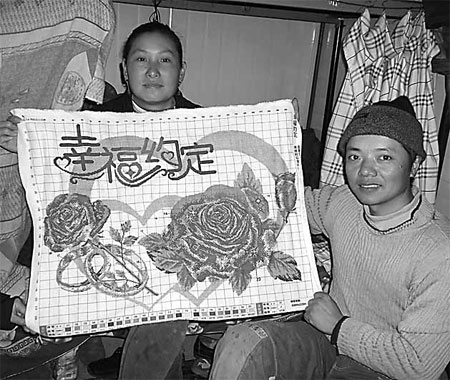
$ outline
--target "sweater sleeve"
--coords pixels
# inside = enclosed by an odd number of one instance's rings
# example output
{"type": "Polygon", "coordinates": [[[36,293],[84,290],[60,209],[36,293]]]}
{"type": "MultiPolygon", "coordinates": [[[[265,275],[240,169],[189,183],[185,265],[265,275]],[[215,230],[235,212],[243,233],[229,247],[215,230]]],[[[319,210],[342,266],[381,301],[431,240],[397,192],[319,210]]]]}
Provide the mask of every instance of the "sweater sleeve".
{"type": "Polygon", "coordinates": [[[16,326],[10,322],[11,316],[14,300],[14,298],[12,298],[8,295],[3,293],[0,293],[1,312],[0,313],[0,329],[5,330],[10,330],[12,329],[16,326]]]}
{"type": "Polygon", "coordinates": [[[305,187],[305,203],[309,225],[312,234],[323,234],[328,237],[326,225],[327,214],[329,210],[332,196],[334,192],[337,188],[329,186],[326,186],[321,189],[312,189],[309,187],[305,187]]]}
{"type": "MultiPolygon", "coordinates": [[[[305,187],[305,204],[309,226],[313,235],[324,234],[328,239],[329,235],[326,225],[327,216],[329,211],[332,196],[336,188],[330,186],[326,186],[321,189],[317,189],[313,190],[309,187],[305,187]]],[[[313,246],[316,259],[326,271],[329,275],[331,272],[331,254],[326,239],[321,242],[315,243],[313,246]]]]}
{"type": "Polygon", "coordinates": [[[337,342],[340,353],[348,356],[373,369],[396,379],[438,379],[443,372],[450,359],[450,319],[449,315],[450,307],[450,279],[448,275],[450,271],[450,258],[437,264],[432,271],[424,272],[419,282],[412,285],[410,299],[406,307],[401,321],[395,330],[382,330],[352,318],[345,320],[341,327],[337,342]]]}

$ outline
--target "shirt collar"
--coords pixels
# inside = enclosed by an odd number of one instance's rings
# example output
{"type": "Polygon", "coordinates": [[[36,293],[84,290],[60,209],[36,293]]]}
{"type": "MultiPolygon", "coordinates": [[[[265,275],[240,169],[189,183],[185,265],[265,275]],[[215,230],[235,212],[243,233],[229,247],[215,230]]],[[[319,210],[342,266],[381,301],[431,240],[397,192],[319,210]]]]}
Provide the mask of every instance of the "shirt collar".
{"type": "MultiPolygon", "coordinates": [[[[158,112],[156,111],[149,111],[141,107],[132,99],[132,104],[133,110],[137,113],[155,112],[158,112]]],[[[176,107],[176,100],[174,96],[173,100],[173,104],[171,108],[167,108],[170,109],[175,109],[176,107]]]]}
{"type": "Polygon", "coordinates": [[[372,227],[381,232],[385,232],[386,233],[403,226],[409,224],[413,219],[415,211],[416,211],[421,203],[421,193],[417,187],[413,186],[412,191],[414,196],[412,201],[397,211],[393,213],[387,215],[379,216],[371,215],[368,206],[364,205],[364,218],[372,227]]]}
{"type": "Polygon", "coordinates": [[[150,112],[148,111],[136,104],[134,100],[132,100],[132,102],[133,110],[137,113],[143,113],[150,112]]]}

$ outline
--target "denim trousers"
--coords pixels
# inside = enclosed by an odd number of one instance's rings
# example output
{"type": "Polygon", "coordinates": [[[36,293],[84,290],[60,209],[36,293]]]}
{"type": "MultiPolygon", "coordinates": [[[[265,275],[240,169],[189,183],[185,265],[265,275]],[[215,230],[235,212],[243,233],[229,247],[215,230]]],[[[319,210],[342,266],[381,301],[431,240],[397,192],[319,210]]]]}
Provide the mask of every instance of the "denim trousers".
{"type": "Polygon", "coordinates": [[[182,368],[182,351],[187,329],[188,321],[171,321],[162,323],[148,324],[132,327],[127,336],[123,349],[120,367],[119,379],[128,380],[178,380],[183,379],[182,368]]]}
{"type": "Polygon", "coordinates": [[[346,356],[337,354],[335,347],[331,345],[325,335],[304,321],[285,321],[265,320],[267,321],[247,322],[230,327],[217,345],[210,376],[210,380],[256,380],[319,379],[336,380],[340,379],[369,380],[384,380],[389,378],[376,372],[346,356]]]}

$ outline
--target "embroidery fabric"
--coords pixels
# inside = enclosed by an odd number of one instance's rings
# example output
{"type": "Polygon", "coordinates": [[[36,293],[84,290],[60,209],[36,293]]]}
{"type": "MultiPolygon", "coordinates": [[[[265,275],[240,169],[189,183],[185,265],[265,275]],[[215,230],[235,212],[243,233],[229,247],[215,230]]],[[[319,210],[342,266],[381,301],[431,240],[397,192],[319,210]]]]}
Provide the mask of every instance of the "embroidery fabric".
{"type": "Polygon", "coordinates": [[[155,114],[75,112],[17,109],[13,112],[24,120],[19,126],[19,162],[36,231],[27,316],[27,323],[45,335],[58,336],[90,333],[128,326],[179,319],[202,320],[230,319],[303,310],[315,291],[320,289],[303,199],[303,182],[300,156],[301,138],[290,99],[253,105],[169,110],[155,114]]]}

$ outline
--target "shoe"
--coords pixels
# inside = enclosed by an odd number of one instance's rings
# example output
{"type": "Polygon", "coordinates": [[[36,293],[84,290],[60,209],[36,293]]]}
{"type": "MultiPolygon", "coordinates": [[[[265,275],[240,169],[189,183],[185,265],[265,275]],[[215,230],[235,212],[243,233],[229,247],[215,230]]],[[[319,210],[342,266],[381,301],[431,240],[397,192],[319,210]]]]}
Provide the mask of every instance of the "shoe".
{"type": "Polygon", "coordinates": [[[194,348],[193,353],[196,358],[202,358],[206,359],[210,363],[212,363],[215,347],[219,339],[213,336],[203,335],[199,335],[196,340],[194,344],[194,348]]]}
{"type": "Polygon", "coordinates": [[[119,370],[120,366],[122,351],[122,347],[118,347],[112,355],[106,358],[95,361],[88,364],[87,369],[88,373],[93,376],[98,377],[112,377],[117,378],[119,374],[119,370]]]}
{"type": "Polygon", "coordinates": [[[202,378],[206,379],[208,378],[211,367],[210,361],[209,363],[208,360],[204,358],[198,358],[196,359],[195,359],[191,367],[191,372],[196,375],[202,378]]]}

